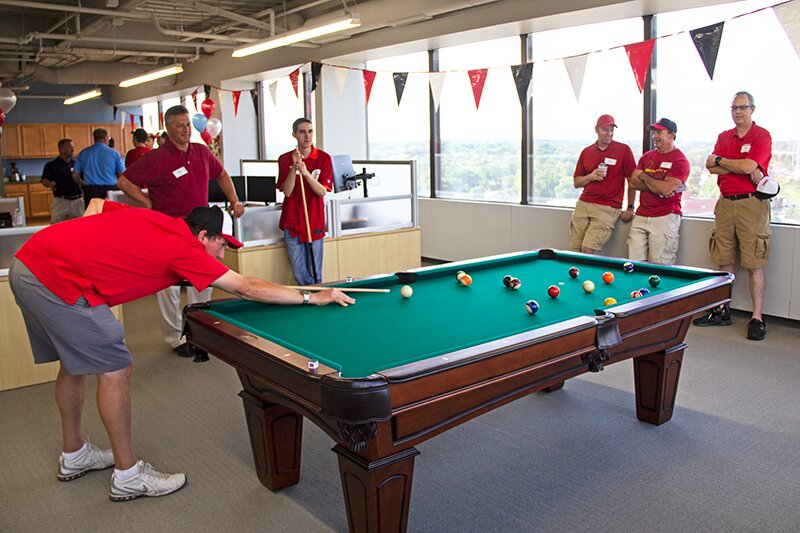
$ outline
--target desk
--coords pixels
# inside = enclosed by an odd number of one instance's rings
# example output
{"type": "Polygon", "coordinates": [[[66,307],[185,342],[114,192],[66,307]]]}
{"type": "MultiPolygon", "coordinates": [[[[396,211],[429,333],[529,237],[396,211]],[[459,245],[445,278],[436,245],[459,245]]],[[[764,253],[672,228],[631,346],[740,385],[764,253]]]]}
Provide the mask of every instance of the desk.
{"type": "Polygon", "coordinates": [[[350,286],[392,288],[389,294],[357,293],[357,304],[349,307],[273,306],[235,300],[212,302],[207,309],[187,310],[188,341],[235,367],[245,390],[241,391],[257,472],[262,483],[273,491],[299,482],[302,416],[315,423],[335,440],[349,524],[352,531],[402,531],[406,528],[416,444],[533,391],[556,391],[570,378],[633,357],[637,418],[658,425],[671,419],[685,345],[683,341],[694,313],[730,300],[732,277],[729,273],[637,263],[634,273],[624,273],[622,260],[551,250],[539,250],[460,262],[354,281],[350,286]],[[508,274],[523,281],[519,291],[505,288],[501,279],[508,274]],[[461,286],[454,277],[462,269],[474,278],[471,287],[461,286]],[[525,302],[533,297],[542,307],[534,316],[525,312],[525,302]],[[411,299],[401,299],[398,285],[408,283],[415,289],[411,299]],[[653,289],[650,295],[632,300],[630,292],[644,286],[653,289]],[[559,284],[562,294],[555,300],[546,295],[548,285],[559,284]],[[587,279],[595,281],[596,291],[585,294],[580,285],[587,279]],[[661,277],[658,287],[651,288],[647,279],[654,273],[661,277]],[[601,280],[605,270],[616,274],[610,285],[601,280]],[[581,269],[576,280],[567,275],[571,265],[581,269]],[[603,308],[603,299],[612,296],[620,303],[603,308]],[[319,369],[309,370],[309,360],[319,361],[319,369]]]}

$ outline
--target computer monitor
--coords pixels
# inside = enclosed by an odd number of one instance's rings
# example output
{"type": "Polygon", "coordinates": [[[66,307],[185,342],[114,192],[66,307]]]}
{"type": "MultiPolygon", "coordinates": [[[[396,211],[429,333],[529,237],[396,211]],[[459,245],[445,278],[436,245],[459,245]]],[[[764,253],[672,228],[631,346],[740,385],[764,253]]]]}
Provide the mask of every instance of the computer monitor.
{"type": "MultiPolygon", "coordinates": [[[[209,181],[209,203],[222,203],[228,200],[215,178],[209,181]]],[[[240,201],[246,201],[247,194],[246,193],[246,181],[244,176],[231,176],[232,181],[237,195],[240,201]]]]}
{"type": "Polygon", "coordinates": [[[272,176],[246,176],[246,182],[247,196],[245,201],[252,202],[276,203],[276,177],[272,176]]]}
{"type": "Polygon", "coordinates": [[[342,154],[340,155],[332,155],[332,168],[334,191],[335,193],[350,190],[356,185],[353,181],[346,179],[355,176],[355,172],[353,168],[352,160],[350,155],[342,154]]]}

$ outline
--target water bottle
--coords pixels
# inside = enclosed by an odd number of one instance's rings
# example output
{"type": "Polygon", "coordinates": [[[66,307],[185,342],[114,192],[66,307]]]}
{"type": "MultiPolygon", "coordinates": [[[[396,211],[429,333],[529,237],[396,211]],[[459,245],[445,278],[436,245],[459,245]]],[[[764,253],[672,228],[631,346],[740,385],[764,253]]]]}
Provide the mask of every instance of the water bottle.
{"type": "Polygon", "coordinates": [[[607,165],[605,162],[601,162],[598,166],[598,170],[599,170],[602,177],[605,177],[607,173],[607,165]]]}
{"type": "Polygon", "coordinates": [[[24,222],[23,221],[23,217],[21,212],[18,208],[16,209],[15,209],[12,215],[12,226],[14,227],[18,227],[23,226],[24,222]]]}

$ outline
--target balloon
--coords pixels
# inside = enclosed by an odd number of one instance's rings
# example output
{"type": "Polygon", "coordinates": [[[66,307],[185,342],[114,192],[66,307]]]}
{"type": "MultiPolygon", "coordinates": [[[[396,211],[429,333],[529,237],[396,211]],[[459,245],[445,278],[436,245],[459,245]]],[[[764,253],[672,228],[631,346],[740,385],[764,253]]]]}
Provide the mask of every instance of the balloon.
{"type": "Polygon", "coordinates": [[[205,131],[201,132],[201,137],[206,144],[209,145],[213,142],[213,138],[212,137],[208,132],[208,131],[203,130],[205,131]]]}
{"type": "Polygon", "coordinates": [[[207,119],[202,113],[196,113],[192,118],[192,123],[195,129],[199,132],[204,132],[207,124],[207,119]]]}
{"type": "MultiPolygon", "coordinates": [[[[4,111],[0,109],[0,126],[1,128],[4,124],[5,118],[5,113],[4,111]]],[[[221,128],[221,125],[220,126],[221,128]]]]}
{"type": "Polygon", "coordinates": [[[5,113],[10,112],[16,104],[17,98],[16,94],[11,90],[7,88],[0,88],[0,109],[5,113]]]}
{"type": "Polygon", "coordinates": [[[212,138],[216,138],[220,133],[222,129],[222,124],[220,120],[216,118],[212,118],[207,121],[206,130],[211,136],[212,138]]]}
{"type": "Polygon", "coordinates": [[[215,103],[212,99],[208,98],[201,103],[201,110],[206,118],[210,118],[213,113],[214,113],[215,109],[215,103]]]}

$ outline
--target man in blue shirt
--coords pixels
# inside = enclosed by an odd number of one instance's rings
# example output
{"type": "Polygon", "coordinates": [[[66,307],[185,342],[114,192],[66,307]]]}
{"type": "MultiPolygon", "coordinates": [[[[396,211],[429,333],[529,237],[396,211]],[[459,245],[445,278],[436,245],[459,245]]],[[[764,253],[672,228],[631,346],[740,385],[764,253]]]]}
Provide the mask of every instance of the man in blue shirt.
{"type": "Polygon", "coordinates": [[[74,168],[74,175],[82,182],[85,206],[87,207],[92,198],[105,198],[108,191],[117,189],[117,180],[126,170],[120,154],[108,146],[109,135],[106,129],[98,128],[93,131],[94,144],[90,147],[83,149],[78,156],[74,168]]]}

